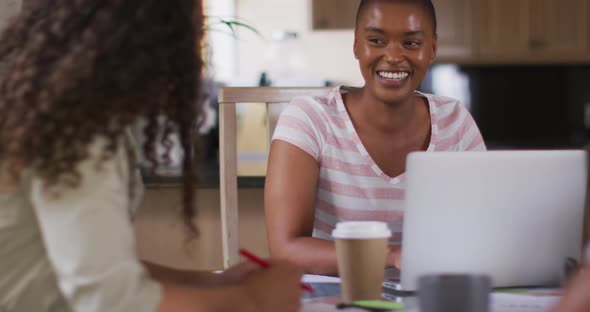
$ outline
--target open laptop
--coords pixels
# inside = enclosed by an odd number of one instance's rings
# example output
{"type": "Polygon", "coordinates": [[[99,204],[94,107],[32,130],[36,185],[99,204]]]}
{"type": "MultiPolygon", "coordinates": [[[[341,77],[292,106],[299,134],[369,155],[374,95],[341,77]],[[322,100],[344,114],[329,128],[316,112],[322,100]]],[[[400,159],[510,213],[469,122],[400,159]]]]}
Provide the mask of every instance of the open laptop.
{"type": "Polygon", "coordinates": [[[582,233],[587,175],[586,152],[571,151],[518,151],[411,153],[407,160],[407,184],[401,272],[401,289],[410,291],[417,289],[417,279],[423,274],[460,273],[486,274],[490,276],[494,287],[537,286],[558,285],[563,277],[566,259],[571,258],[579,260],[582,252],[582,233]]]}

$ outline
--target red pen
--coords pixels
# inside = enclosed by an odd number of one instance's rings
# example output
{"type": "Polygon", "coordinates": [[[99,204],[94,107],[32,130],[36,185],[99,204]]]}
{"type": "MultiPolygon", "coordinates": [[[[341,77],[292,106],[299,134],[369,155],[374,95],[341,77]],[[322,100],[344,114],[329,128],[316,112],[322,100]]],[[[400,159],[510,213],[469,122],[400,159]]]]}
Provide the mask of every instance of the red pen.
{"type": "MultiPolygon", "coordinates": [[[[250,252],[244,249],[240,249],[239,252],[240,254],[253,262],[259,265],[263,268],[268,268],[270,267],[270,263],[256,256],[250,252]]],[[[315,291],[312,287],[306,284],[301,283],[301,287],[302,289],[311,293],[314,293],[315,291]]]]}

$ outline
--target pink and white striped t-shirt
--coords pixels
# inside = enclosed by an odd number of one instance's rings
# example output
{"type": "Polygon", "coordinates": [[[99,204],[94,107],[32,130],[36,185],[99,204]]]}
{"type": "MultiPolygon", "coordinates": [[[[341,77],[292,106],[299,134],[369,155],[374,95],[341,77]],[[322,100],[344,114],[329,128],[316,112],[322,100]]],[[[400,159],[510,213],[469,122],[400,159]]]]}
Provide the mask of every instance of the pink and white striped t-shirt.
{"type": "MultiPolygon", "coordinates": [[[[354,127],[343,103],[340,87],[336,87],[325,97],[315,97],[307,96],[294,98],[281,114],[272,139],[285,141],[298,147],[311,155],[318,161],[320,169],[317,197],[315,207],[314,237],[332,240],[331,233],[338,221],[375,220],[388,222],[393,234],[392,243],[400,243],[401,239],[406,183],[404,174],[394,177],[387,176],[374,162],[363,145],[354,127]]],[[[476,150],[481,151],[486,149],[481,135],[470,113],[455,99],[427,94],[417,93],[428,100],[431,123],[431,139],[427,151],[457,151],[476,150]]]]}

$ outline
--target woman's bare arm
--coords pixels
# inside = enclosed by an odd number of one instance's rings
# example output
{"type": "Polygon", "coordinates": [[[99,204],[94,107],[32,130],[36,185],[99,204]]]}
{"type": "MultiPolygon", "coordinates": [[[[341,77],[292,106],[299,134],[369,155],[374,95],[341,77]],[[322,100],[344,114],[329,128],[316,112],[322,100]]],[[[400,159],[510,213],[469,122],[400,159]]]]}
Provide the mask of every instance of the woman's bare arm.
{"type": "Polygon", "coordinates": [[[319,166],[317,161],[310,155],[296,146],[284,141],[274,140],[271,145],[266,178],[264,199],[267,234],[271,257],[286,259],[295,263],[303,268],[307,272],[315,274],[337,274],[337,269],[335,247],[333,242],[312,238],[315,212],[315,206],[319,175],[319,166]]]}
{"type": "MultiPolygon", "coordinates": [[[[311,237],[315,219],[315,207],[319,176],[319,164],[311,155],[291,144],[280,140],[275,140],[271,145],[264,194],[267,235],[271,257],[292,261],[303,268],[307,273],[329,275],[337,275],[337,263],[335,246],[333,242],[311,237]]],[[[401,252],[399,247],[389,249],[387,263],[388,267],[399,267],[401,252]]]]}

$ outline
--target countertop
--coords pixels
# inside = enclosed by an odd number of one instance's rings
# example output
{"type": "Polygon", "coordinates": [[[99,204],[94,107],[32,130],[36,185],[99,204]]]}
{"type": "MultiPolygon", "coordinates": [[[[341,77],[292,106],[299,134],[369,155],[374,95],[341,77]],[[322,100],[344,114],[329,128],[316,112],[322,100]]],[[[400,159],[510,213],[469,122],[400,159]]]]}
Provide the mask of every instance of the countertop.
{"type": "MultiPolygon", "coordinates": [[[[169,171],[165,174],[157,174],[150,170],[142,168],[142,174],[144,185],[148,188],[177,188],[182,187],[182,178],[180,170],[173,170],[169,171]]],[[[199,176],[195,181],[195,187],[205,189],[219,189],[219,168],[217,162],[204,162],[203,167],[198,170],[199,176]]],[[[264,188],[265,176],[238,176],[238,188],[264,188]]]]}
{"type": "MultiPolygon", "coordinates": [[[[167,176],[149,175],[143,174],[143,180],[146,188],[173,188],[182,187],[182,177],[178,176],[167,176]]],[[[248,176],[244,176],[242,177],[238,177],[238,188],[264,188],[265,177],[259,176],[254,177],[248,176]]],[[[219,176],[207,176],[203,177],[199,177],[195,182],[195,188],[212,189],[219,188],[219,176]]]]}

